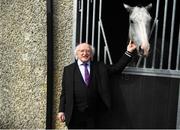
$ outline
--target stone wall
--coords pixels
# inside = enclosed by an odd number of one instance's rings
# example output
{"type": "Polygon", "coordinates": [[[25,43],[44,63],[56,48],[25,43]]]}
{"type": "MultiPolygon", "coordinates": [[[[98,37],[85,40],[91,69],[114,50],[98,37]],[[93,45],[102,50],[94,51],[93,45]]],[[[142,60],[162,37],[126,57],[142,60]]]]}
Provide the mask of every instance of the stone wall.
{"type": "Polygon", "coordinates": [[[64,123],[60,123],[57,119],[56,121],[56,116],[58,112],[59,103],[61,90],[61,84],[63,69],[64,66],[67,65],[72,62],[73,58],[72,42],[73,32],[73,12],[73,2],[76,0],[54,0],[53,4],[54,18],[53,17],[54,23],[53,22],[54,28],[54,65],[55,63],[54,69],[55,67],[54,74],[54,108],[54,119],[53,124],[54,122],[54,128],[65,128],[64,123]]]}
{"type": "MultiPolygon", "coordinates": [[[[47,84],[47,41],[46,8],[46,0],[0,0],[0,129],[33,129],[37,128],[44,129],[46,126],[46,118],[47,84]]],[[[53,122],[54,128],[66,128],[64,124],[59,122],[56,118],[56,114],[58,113],[59,101],[61,90],[61,83],[63,68],[66,65],[72,62],[73,58],[72,42],[73,30],[73,0],[53,0],[53,7],[54,15],[53,17],[54,23],[53,22],[54,31],[54,91],[53,122]]]]}
{"type": "Polygon", "coordinates": [[[47,47],[46,16],[46,0],[0,0],[0,128],[8,129],[10,128],[15,129],[46,128],[46,111],[47,77],[47,47]]]}

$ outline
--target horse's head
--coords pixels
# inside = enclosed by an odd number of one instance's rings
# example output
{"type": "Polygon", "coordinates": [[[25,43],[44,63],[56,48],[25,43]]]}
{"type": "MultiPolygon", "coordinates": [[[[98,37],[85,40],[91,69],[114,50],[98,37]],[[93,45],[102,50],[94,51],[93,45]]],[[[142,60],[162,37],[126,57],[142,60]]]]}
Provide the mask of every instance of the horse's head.
{"type": "Polygon", "coordinates": [[[145,7],[136,7],[138,6],[132,7],[126,4],[124,4],[124,6],[128,11],[130,13],[129,18],[129,39],[133,41],[133,42],[137,44],[137,51],[140,56],[144,56],[147,57],[149,52],[150,46],[148,37],[150,26],[151,17],[148,11],[152,6],[152,4],[150,4],[145,7]]]}

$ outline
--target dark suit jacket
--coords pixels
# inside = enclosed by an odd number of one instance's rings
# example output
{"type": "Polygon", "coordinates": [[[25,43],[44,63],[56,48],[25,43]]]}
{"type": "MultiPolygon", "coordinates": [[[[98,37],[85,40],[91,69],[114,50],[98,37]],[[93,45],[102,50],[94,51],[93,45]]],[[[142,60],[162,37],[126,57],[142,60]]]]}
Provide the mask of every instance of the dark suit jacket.
{"type": "MultiPolygon", "coordinates": [[[[107,65],[102,62],[91,62],[91,75],[96,75],[96,76],[98,79],[97,84],[98,92],[101,98],[105,105],[109,108],[111,107],[111,100],[108,85],[109,79],[109,75],[116,73],[121,73],[123,70],[127,65],[130,61],[132,59],[125,54],[124,54],[116,64],[112,65],[107,65]]],[[[73,109],[74,101],[73,93],[74,73],[75,68],[77,65],[77,63],[76,62],[64,67],[64,69],[62,83],[62,90],[60,98],[60,103],[59,110],[60,112],[64,112],[65,114],[66,125],[68,125],[70,121],[73,109]]]]}

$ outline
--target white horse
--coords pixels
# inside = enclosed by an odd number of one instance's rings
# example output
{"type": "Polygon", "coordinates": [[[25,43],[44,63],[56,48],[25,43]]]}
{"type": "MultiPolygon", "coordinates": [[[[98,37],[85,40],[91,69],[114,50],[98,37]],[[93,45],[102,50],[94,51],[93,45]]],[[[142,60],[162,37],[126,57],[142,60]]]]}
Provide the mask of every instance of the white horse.
{"type": "Polygon", "coordinates": [[[129,16],[129,39],[137,44],[137,51],[140,56],[142,56],[147,57],[149,52],[150,46],[148,37],[149,33],[151,17],[148,11],[152,6],[152,4],[150,4],[145,7],[137,7],[139,6],[132,7],[126,4],[124,4],[124,6],[128,11],[130,15],[129,16]]]}

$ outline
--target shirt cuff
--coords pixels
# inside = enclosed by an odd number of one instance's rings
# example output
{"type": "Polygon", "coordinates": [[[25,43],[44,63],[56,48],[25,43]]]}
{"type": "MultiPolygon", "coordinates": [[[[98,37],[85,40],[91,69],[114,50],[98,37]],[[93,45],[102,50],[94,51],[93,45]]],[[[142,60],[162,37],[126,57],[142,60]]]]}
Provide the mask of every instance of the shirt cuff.
{"type": "Polygon", "coordinates": [[[125,52],[125,53],[128,57],[132,57],[132,53],[128,51],[125,52]]]}

